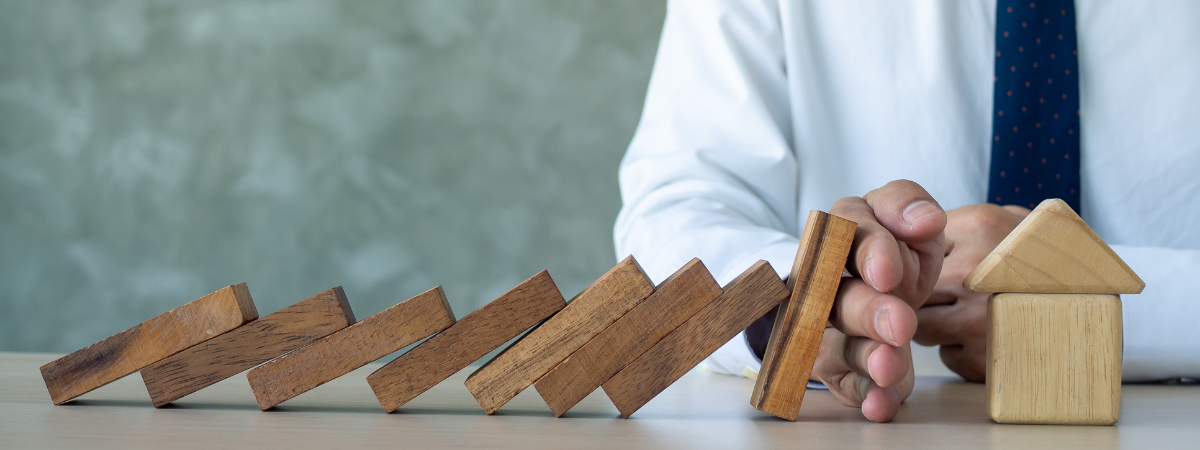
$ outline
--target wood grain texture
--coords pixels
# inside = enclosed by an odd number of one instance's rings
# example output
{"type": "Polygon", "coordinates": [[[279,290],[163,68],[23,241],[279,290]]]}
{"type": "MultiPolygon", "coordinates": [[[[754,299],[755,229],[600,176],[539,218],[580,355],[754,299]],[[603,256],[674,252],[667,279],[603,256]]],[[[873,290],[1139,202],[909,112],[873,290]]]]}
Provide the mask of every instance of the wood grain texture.
{"type": "Polygon", "coordinates": [[[1140,293],[1145,285],[1138,275],[1061,199],[1049,199],[1044,201],[1028,216],[964,279],[963,286],[975,292],[1065,293],[1130,294],[1140,293]]]}
{"type": "Polygon", "coordinates": [[[245,282],[223,288],[56,360],[41,367],[41,373],[54,404],[61,404],[81,395],[132,373],[181,351],[233,329],[257,318],[258,314],[245,282]]]}
{"type": "Polygon", "coordinates": [[[340,286],[320,293],[164,359],[141,370],[141,376],[155,407],[161,407],[188,395],[351,325],[356,320],[340,286]]]}
{"type": "Polygon", "coordinates": [[[385,412],[392,412],[416,397],[526,330],[556,313],[566,306],[564,298],[547,271],[544,270],[460,320],[452,326],[395,359],[366,378],[385,412]]]}
{"type": "Polygon", "coordinates": [[[261,410],[266,410],[389,354],[454,324],[455,320],[442,288],[438,286],[319,340],[251,370],[246,374],[261,410]]]}
{"type": "Polygon", "coordinates": [[[577,295],[558,313],[538,326],[468,377],[465,384],[482,408],[490,415],[575,351],[651,295],[654,290],[653,284],[633,257],[629,256],[577,295]]]}
{"type": "Polygon", "coordinates": [[[796,421],[811,372],[854,237],[857,224],[821,211],[810,211],[787,285],[791,293],[791,297],[782,304],[771,334],[750,402],[755,408],[788,420],[796,421]]]}
{"type": "Polygon", "coordinates": [[[650,296],[541,377],[534,386],[555,415],[560,417],[585,397],[676,328],[712,302],[721,294],[721,288],[700,260],[695,257],[658,286],[650,296]]]}
{"type": "Polygon", "coordinates": [[[1121,403],[1122,313],[1119,296],[1100,294],[1050,294],[1004,293],[992,295],[988,301],[988,333],[986,375],[989,414],[998,423],[1107,425],[1118,422],[1121,403]]]}
{"type": "Polygon", "coordinates": [[[789,290],[767,261],[759,261],[725,286],[719,297],[634,360],[603,384],[603,390],[618,409],[623,417],[627,418],[680,378],[757,319],[772,309],[789,296],[789,290]]]}

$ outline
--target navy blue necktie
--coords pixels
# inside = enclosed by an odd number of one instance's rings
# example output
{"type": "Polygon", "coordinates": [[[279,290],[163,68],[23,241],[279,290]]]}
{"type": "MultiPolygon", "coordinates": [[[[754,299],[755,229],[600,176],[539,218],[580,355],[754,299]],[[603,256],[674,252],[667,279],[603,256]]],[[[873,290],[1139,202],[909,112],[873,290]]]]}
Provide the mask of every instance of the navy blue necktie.
{"type": "Polygon", "coordinates": [[[1079,87],[1074,5],[1072,0],[1062,0],[1026,2],[999,0],[997,8],[996,47],[994,93],[993,137],[988,196],[988,202],[1034,207],[1046,198],[1061,198],[1080,213],[1079,87]]]}

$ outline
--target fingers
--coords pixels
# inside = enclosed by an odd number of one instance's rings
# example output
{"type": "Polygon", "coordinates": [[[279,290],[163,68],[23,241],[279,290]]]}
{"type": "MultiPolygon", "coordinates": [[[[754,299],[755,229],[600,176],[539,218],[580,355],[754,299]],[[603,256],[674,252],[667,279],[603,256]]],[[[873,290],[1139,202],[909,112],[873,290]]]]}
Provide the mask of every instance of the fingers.
{"type": "Polygon", "coordinates": [[[947,214],[926,190],[916,183],[908,180],[897,180],[866,194],[863,198],[874,212],[879,224],[885,228],[911,251],[900,254],[910,256],[913,261],[906,261],[906,271],[900,284],[904,288],[894,293],[916,307],[920,306],[936,283],[944,254],[944,231],[947,224],[947,214]]]}
{"type": "Polygon", "coordinates": [[[835,380],[847,373],[856,373],[867,378],[876,384],[885,387],[890,387],[902,381],[911,367],[911,357],[907,347],[895,347],[865,338],[847,336],[829,327],[825,332],[818,358],[814,366],[812,378],[824,381],[835,380]]]}
{"type": "Polygon", "coordinates": [[[899,387],[883,388],[875,386],[871,388],[862,404],[861,408],[864,416],[870,420],[879,423],[890,422],[896,415],[903,400],[902,395],[899,391],[899,387]]]}
{"type": "Polygon", "coordinates": [[[918,328],[914,335],[913,340],[922,345],[959,345],[967,342],[984,340],[986,336],[986,300],[987,294],[976,294],[970,297],[961,298],[953,304],[926,306],[917,310],[915,314],[918,319],[918,328]]]}
{"type": "Polygon", "coordinates": [[[890,292],[901,283],[903,275],[903,261],[901,257],[899,243],[887,229],[877,222],[875,214],[864,199],[856,197],[849,197],[838,200],[831,208],[830,213],[858,223],[848,268],[853,275],[859,276],[879,292],[890,292]]]}
{"type": "Polygon", "coordinates": [[[943,232],[947,219],[946,213],[926,190],[916,183],[908,180],[896,180],[880,188],[867,193],[863,198],[872,209],[879,223],[899,239],[908,242],[923,242],[931,240],[943,232]]]}
{"type": "Polygon", "coordinates": [[[935,283],[940,270],[945,239],[942,234],[946,224],[946,214],[931,196],[917,184],[906,180],[892,182],[879,189],[870,192],[862,198],[850,197],[841,199],[830,208],[831,213],[858,223],[849,270],[852,274],[862,277],[867,283],[880,292],[892,292],[903,285],[905,290],[896,294],[915,306],[919,306],[935,283]]]}
{"type": "Polygon", "coordinates": [[[939,354],[944,364],[951,370],[969,381],[984,382],[986,377],[986,351],[982,348],[976,348],[970,343],[966,345],[944,345],[939,348],[939,354]]]}
{"type": "Polygon", "coordinates": [[[918,318],[909,305],[895,296],[879,292],[859,279],[844,279],[839,287],[838,296],[831,314],[830,320],[834,327],[849,336],[865,337],[880,343],[886,343],[896,347],[908,344],[917,330],[918,318]]]}
{"type": "Polygon", "coordinates": [[[864,416],[876,422],[890,421],[895,415],[901,402],[911,394],[914,378],[909,347],[894,347],[862,337],[849,337],[831,328],[826,330],[821,355],[814,367],[813,378],[824,382],[833,394],[845,405],[862,408],[864,416]]]}
{"type": "Polygon", "coordinates": [[[849,373],[839,379],[836,384],[827,384],[831,392],[846,406],[860,407],[865,417],[875,422],[887,422],[892,420],[898,411],[903,399],[900,386],[884,387],[876,385],[870,379],[854,373],[849,373]]]}
{"type": "Polygon", "coordinates": [[[1006,205],[1002,208],[1022,218],[1028,216],[1032,212],[1030,209],[1017,205],[1006,205]]]}
{"type": "Polygon", "coordinates": [[[909,362],[908,371],[904,378],[898,384],[885,388],[875,386],[870,389],[864,399],[861,406],[864,416],[873,421],[882,423],[891,421],[898,411],[901,403],[911,395],[915,379],[915,374],[911,362],[911,352],[907,346],[903,348],[905,356],[909,362]]]}

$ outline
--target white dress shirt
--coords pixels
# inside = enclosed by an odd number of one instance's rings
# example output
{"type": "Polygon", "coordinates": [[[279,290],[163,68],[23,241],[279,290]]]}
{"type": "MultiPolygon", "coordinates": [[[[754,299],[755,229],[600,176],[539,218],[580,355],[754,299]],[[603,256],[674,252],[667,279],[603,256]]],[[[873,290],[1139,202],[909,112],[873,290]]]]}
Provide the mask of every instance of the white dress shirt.
{"type": "MultiPolygon", "coordinates": [[[[808,210],[828,210],[837,198],[861,195],[894,179],[910,179],[925,187],[946,210],[986,201],[991,143],[995,17],[995,1],[816,0],[804,2],[688,0],[670,2],[642,118],[619,171],[623,205],[614,230],[617,255],[633,254],[656,283],[698,256],[723,285],[759,259],[769,261],[782,278],[788,276],[808,210]]],[[[1082,2],[1076,2],[1081,105],[1082,218],[1147,282],[1142,295],[1123,295],[1124,341],[1123,375],[1126,381],[1200,376],[1200,215],[1200,2],[1189,0],[1082,2]]],[[[759,365],[740,334],[705,362],[714,370],[736,373],[759,365]]]]}

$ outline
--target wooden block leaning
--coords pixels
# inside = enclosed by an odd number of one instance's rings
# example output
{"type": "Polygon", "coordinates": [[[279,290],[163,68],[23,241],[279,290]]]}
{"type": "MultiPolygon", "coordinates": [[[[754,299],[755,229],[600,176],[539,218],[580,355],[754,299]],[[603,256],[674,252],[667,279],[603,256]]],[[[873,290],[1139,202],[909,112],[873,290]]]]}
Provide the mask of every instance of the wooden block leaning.
{"type": "Polygon", "coordinates": [[[464,383],[488,415],[493,413],[568,356],[648,297],[654,290],[654,286],[631,255],[577,295],[558,313],[535,328],[471,375],[464,383]]]}
{"type": "Polygon", "coordinates": [[[792,295],[782,305],[772,330],[751,400],[755,408],[788,420],[796,421],[810,375],[855,234],[857,224],[821,211],[810,211],[787,285],[792,295]]]}
{"type": "Polygon", "coordinates": [[[251,370],[247,376],[260,408],[266,410],[316,387],[352,371],[452,325],[455,320],[441,287],[438,286],[319,340],[251,370]]]}
{"type": "Polygon", "coordinates": [[[42,366],[41,372],[54,405],[61,404],[81,395],[132,373],[192,346],[233,329],[257,318],[258,314],[245,283],[239,283],[216,291],[42,366]]]}
{"type": "Polygon", "coordinates": [[[141,375],[155,407],[160,407],[337,331],[355,323],[355,318],[340,286],[325,291],[162,360],[141,370],[141,375]]]}
{"type": "Polygon", "coordinates": [[[774,308],[790,294],[784,283],[767,261],[759,261],[728,284],[718,298],[677,328],[602,385],[603,390],[617,407],[623,417],[627,418],[756,320],[774,308]]]}
{"type": "Polygon", "coordinates": [[[988,298],[988,317],[986,375],[988,411],[993,419],[1000,423],[1109,425],[1118,421],[1120,408],[1122,348],[1122,312],[1119,296],[1102,294],[1055,294],[1001,293],[988,298]]]}
{"type": "Polygon", "coordinates": [[[562,309],[567,304],[547,271],[543,270],[486,305],[464,317],[452,326],[395,359],[366,378],[386,412],[391,412],[526,330],[562,309]]]}
{"type": "Polygon", "coordinates": [[[676,328],[714,301],[721,293],[721,288],[700,260],[694,258],[659,285],[651,295],[548,372],[535,383],[535,387],[555,415],[560,417],[585,397],[676,328]]]}

